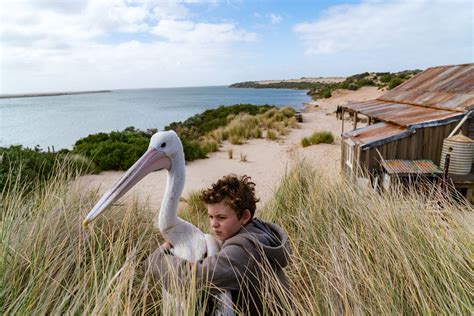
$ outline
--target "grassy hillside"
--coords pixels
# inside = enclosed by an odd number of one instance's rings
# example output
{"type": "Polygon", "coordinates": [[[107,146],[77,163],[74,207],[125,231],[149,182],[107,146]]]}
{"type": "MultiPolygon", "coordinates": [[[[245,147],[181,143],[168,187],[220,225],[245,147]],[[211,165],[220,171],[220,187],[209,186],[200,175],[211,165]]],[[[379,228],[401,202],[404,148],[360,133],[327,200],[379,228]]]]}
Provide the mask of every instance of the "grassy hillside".
{"type": "MultiPolygon", "coordinates": [[[[282,179],[270,204],[260,207],[258,216],[277,222],[288,232],[292,249],[291,266],[287,269],[293,294],[283,304],[289,313],[308,315],[323,314],[431,314],[468,315],[472,309],[472,235],[457,217],[469,207],[434,194],[427,197],[414,192],[404,195],[396,190],[383,195],[369,191],[359,191],[337,176],[321,173],[302,162],[282,179]]],[[[99,198],[97,194],[71,184],[70,172],[58,172],[46,185],[26,195],[18,188],[1,196],[0,227],[0,314],[157,314],[162,304],[160,285],[152,282],[142,271],[142,262],[163,239],[152,225],[153,210],[133,202],[115,206],[85,231],[81,227],[81,220],[99,198]]],[[[193,282],[183,285],[187,294],[186,313],[203,315],[193,282]]],[[[193,206],[180,214],[205,228],[206,217],[192,197],[186,197],[193,206]]],[[[268,311],[273,309],[273,300],[266,299],[268,311]]]]}

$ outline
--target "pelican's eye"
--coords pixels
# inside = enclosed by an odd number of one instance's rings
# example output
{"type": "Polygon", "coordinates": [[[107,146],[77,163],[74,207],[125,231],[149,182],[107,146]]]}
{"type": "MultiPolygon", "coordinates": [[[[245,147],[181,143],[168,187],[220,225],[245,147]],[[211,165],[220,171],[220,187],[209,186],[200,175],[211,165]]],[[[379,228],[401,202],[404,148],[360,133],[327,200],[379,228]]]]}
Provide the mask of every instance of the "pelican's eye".
{"type": "Polygon", "coordinates": [[[162,143],[160,147],[163,148],[165,148],[166,147],[166,143],[162,143]]]}

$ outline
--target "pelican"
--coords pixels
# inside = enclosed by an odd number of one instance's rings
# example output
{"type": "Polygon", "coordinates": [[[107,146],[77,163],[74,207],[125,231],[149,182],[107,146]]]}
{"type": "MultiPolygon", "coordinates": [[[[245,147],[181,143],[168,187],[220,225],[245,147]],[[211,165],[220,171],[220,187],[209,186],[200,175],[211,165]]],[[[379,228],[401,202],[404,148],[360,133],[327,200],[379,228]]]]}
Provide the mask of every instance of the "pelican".
{"type": "MultiPolygon", "coordinates": [[[[167,183],[165,192],[158,215],[154,220],[154,224],[159,230],[165,239],[174,246],[171,250],[174,255],[192,262],[202,259],[206,252],[210,256],[216,254],[219,249],[218,241],[212,236],[204,233],[192,224],[178,217],[177,212],[178,203],[185,184],[185,160],[182,143],[174,131],[162,131],[154,134],[151,138],[148,150],[134,164],[100,199],[86,217],[83,222],[84,228],[113,203],[119,199],[136,184],[148,174],[154,171],[167,169],[167,183]]],[[[231,292],[227,291],[219,296],[218,315],[233,315],[232,308],[231,292]]],[[[179,298],[174,298],[175,304],[174,309],[177,314],[182,314],[182,304],[179,298]]],[[[163,309],[167,315],[174,306],[165,306],[174,300],[164,299],[163,309]]],[[[164,290],[163,298],[169,298],[170,294],[164,290]]]]}

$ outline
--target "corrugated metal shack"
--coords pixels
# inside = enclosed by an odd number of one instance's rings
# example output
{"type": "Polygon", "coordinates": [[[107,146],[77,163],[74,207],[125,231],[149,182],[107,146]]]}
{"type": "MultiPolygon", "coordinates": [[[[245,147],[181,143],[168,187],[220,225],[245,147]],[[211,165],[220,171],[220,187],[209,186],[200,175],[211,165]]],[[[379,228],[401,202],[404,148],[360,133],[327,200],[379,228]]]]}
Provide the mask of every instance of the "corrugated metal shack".
{"type": "MultiPolygon", "coordinates": [[[[343,107],[343,114],[349,112],[353,123],[353,130],[344,133],[344,118],[343,124],[341,165],[343,172],[354,179],[358,176],[360,171],[372,174],[380,173],[383,169],[382,160],[430,160],[439,167],[443,142],[468,112],[474,109],[474,64],[463,64],[428,68],[394,89],[387,92],[377,99],[363,102],[351,103],[343,107]],[[368,117],[369,125],[357,129],[358,118],[362,115],[368,117]]],[[[462,126],[460,130],[467,136],[474,139],[474,119],[472,114],[462,126]]]]}

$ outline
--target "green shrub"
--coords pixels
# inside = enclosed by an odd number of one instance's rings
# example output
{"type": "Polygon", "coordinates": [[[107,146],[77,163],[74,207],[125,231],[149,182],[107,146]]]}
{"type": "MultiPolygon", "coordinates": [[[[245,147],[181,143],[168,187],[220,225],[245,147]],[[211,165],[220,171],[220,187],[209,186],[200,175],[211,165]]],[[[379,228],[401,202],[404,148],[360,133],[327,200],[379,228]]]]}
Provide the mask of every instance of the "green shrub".
{"type": "Polygon", "coordinates": [[[205,139],[203,142],[203,147],[204,151],[208,152],[214,152],[218,151],[219,147],[219,143],[211,138],[209,139],[205,139]]]}
{"type": "Polygon", "coordinates": [[[320,131],[322,132],[316,132],[314,133],[310,136],[310,140],[312,144],[326,143],[330,143],[329,144],[334,142],[334,137],[332,133],[327,131],[320,131]]]}
{"type": "Polygon", "coordinates": [[[229,138],[230,143],[235,145],[239,145],[243,144],[242,138],[237,135],[231,135],[229,138]]]}
{"type": "Polygon", "coordinates": [[[93,161],[100,170],[125,170],[131,167],[141,156],[147,149],[152,135],[148,134],[133,127],[129,127],[122,131],[114,131],[110,133],[103,133],[93,134],[79,140],[74,144],[73,152],[84,155],[93,161]]]}
{"type": "Polygon", "coordinates": [[[277,137],[276,133],[272,130],[267,130],[267,133],[266,138],[269,140],[273,140],[277,139],[277,137]]]}
{"type": "Polygon", "coordinates": [[[185,156],[185,160],[188,161],[192,161],[198,159],[203,159],[207,157],[207,153],[208,153],[202,144],[197,140],[190,140],[186,138],[181,138],[181,141],[183,145],[183,149],[185,156]]]}
{"type": "Polygon", "coordinates": [[[306,137],[301,140],[301,144],[303,148],[304,147],[321,143],[326,143],[330,144],[334,142],[334,137],[332,133],[328,131],[319,131],[321,132],[316,132],[311,135],[310,137],[306,137]]]}
{"type": "Polygon", "coordinates": [[[72,172],[76,174],[82,174],[96,171],[95,166],[90,160],[83,156],[71,153],[69,150],[62,150],[59,152],[45,152],[38,146],[33,149],[22,147],[20,144],[6,148],[0,147],[0,192],[4,191],[9,191],[14,186],[19,186],[23,187],[25,192],[29,192],[37,185],[41,185],[52,177],[61,165],[67,166],[68,172],[72,172]]]}
{"type": "Polygon", "coordinates": [[[388,85],[388,89],[390,90],[401,84],[404,80],[400,78],[396,77],[391,79],[388,85]]]}
{"type": "Polygon", "coordinates": [[[310,139],[305,137],[305,138],[302,139],[301,142],[302,147],[307,147],[311,145],[311,143],[310,139]]]}
{"type": "Polygon", "coordinates": [[[266,105],[238,104],[230,106],[221,106],[215,109],[210,109],[189,118],[183,122],[175,122],[165,127],[165,130],[173,129],[173,130],[177,131],[181,128],[186,128],[190,129],[193,128],[197,130],[199,135],[201,136],[218,128],[224,126],[228,123],[228,117],[231,115],[236,115],[240,113],[247,113],[251,115],[255,115],[264,113],[268,110],[276,107],[267,105],[266,105]]]}
{"type": "Polygon", "coordinates": [[[330,89],[324,89],[320,94],[321,97],[324,98],[329,98],[333,95],[332,94],[330,89]]]}

